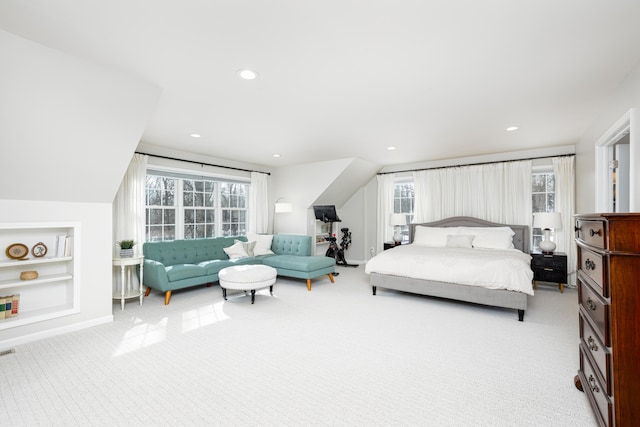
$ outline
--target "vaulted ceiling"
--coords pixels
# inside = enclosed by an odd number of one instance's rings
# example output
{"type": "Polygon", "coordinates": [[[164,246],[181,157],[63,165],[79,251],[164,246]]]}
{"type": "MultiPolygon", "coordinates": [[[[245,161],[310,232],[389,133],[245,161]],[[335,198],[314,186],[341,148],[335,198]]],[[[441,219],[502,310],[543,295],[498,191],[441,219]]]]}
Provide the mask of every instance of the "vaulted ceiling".
{"type": "Polygon", "coordinates": [[[318,2],[299,0],[252,1],[156,0],[0,0],[0,29],[101,66],[123,72],[161,88],[162,93],[142,136],[143,143],[271,167],[344,158],[357,158],[381,165],[387,165],[572,144],[578,140],[611,92],[640,60],[640,2],[636,0],[547,0],[537,1],[489,0],[329,0],[318,2]],[[258,72],[257,80],[240,79],[237,71],[247,68],[258,72]],[[508,126],[519,126],[518,131],[506,132],[508,126]]]}

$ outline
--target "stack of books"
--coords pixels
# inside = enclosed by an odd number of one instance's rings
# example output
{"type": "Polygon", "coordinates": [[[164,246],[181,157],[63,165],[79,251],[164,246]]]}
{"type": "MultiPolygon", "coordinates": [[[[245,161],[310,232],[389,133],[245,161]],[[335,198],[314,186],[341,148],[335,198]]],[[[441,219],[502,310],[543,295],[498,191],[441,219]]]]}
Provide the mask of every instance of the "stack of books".
{"type": "Polygon", "coordinates": [[[0,320],[6,319],[14,317],[18,315],[18,310],[20,294],[14,294],[14,295],[4,296],[0,296],[0,320]]]}

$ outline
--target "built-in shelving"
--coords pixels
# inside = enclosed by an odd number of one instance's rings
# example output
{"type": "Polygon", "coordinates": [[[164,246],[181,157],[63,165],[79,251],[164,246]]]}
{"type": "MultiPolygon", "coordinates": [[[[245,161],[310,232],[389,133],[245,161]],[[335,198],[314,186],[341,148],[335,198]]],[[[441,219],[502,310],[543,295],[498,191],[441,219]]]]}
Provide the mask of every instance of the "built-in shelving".
{"type": "Polygon", "coordinates": [[[314,240],[315,255],[324,255],[329,247],[329,241],[325,238],[330,236],[330,232],[331,224],[316,220],[313,238],[314,240]]]}
{"type": "Polygon", "coordinates": [[[0,223],[0,249],[4,249],[15,243],[21,243],[28,247],[30,252],[21,260],[15,260],[8,257],[5,250],[0,253],[0,296],[4,297],[19,294],[18,312],[16,316],[0,320],[0,331],[36,322],[44,321],[79,312],[79,261],[80,227],[78,223],[0,223]],[[35,257],[31,250],[36,243],[44,243],[47,247],[47,255],[43,257],[35,257]],[[67,252],[57,254],[59,236],[69,236],[66,240],[67,252]],[[38,277],[30,280],[22,280],[19,275],[25,271],[38,271],[38,277]]]}

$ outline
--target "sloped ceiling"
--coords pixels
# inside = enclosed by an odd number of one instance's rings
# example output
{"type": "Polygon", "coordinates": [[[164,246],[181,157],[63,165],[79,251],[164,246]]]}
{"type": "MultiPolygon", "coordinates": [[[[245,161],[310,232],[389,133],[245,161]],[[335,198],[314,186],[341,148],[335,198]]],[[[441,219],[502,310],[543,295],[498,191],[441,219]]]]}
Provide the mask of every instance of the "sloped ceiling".
{"type": "Polygon", "coordinates": [[[0,138],[1,143],[0,170],[0,199],[55,201],[112,202],[125,171],[161,94],[160,88],[141,79],[67,55],[0,30],[0,51],[3,55],[0,70],[0,138]]]}
{"type": "Polygon", "coordinates": [[[640,0],[487,1],[469,0],[326,0],[322,1],[196,0],[0,0],[0,28],[71,55],[137,75],[160,86],[164,92],[141,138],[145,143],[225,159],[277,167],[355,157],[385,165],[483,155],[575,144],[591,125],[611,95],[640,59],[640,0]],[[254,81],[242,81],[236,73],[240,68],[254,68],[261,76],[254,81]],[[510,125],[521,126],[517,132],[504,131],[510,125]]]}

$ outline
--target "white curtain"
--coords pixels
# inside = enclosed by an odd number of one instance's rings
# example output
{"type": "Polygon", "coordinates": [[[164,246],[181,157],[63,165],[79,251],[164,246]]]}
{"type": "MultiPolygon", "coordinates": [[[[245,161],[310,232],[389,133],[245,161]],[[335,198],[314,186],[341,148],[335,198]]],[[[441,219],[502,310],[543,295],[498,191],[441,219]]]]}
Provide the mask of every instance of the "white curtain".
{"type": "Polygon", "coordinates": [[[577,261],[577,253],[574,241],[574,227],[575,201],[575,156],[566,156],[564,157],[555,157],[552,159],[555,178],[555,211],[561,213],[562,225],[562,229],[558,230],[554,230],[555,244],[556,242],[558,252],[563,252],[567,254],[567,267],[569,275],[568,280],[572,286],[576,284],[575,277],[577,261]]]}
{"type": "Polygon", "coordinates": [[[266,233],[268,226],[269,205],[268,202],[268,175],[260,172],[251,172],[251,191],[250,189],[249,220],[248,231],[254,233],[266,233]]]}
{"type": "Polygon", "coordinates": [[[148,156],[139,154],[134,154],[115,198],[113,205],[113,220],[114,256],[118,251],[116,242],[130,239],[135,241],[134,251],[136,255],[142,255],[142,244],[145,240],[145,203],[146,169],[148,156]]]}
{"type": "Polygon", "coordinates": [[[531,226],[531,160],[495,163],[490,164],[442,168],[413,172],[415,193],[414,210],[415,223],[434,221],[454,216],[470,216],[494,222],[531,226]]]}
{"type": "Polygon", "coordinates": [[[390,224],[390,216],[394,211],[395,174],[382,174],[377,175],[378,193],[377,224],[377,253],[383,252],[384,242],[392,240],[393,232],[393,228],[390,224]]]}
{"type": "MultiPolygon", "coordinates": [[[[142,255],[142,246],[145,240],[145,202],[146,180],[146,170],[148,155],[134,154],[113,203],[113,256],[118,255],[119,249],[116,243],[122,240],[135,240],[134,252],[137,255],[142,255]]],[[[119,285],[120,275],[118,270],[114,269],[114,292],[119,285]]],[[[137,286],[138,281],[136,276],[132,274],[132,286],[137,286]]]]}

